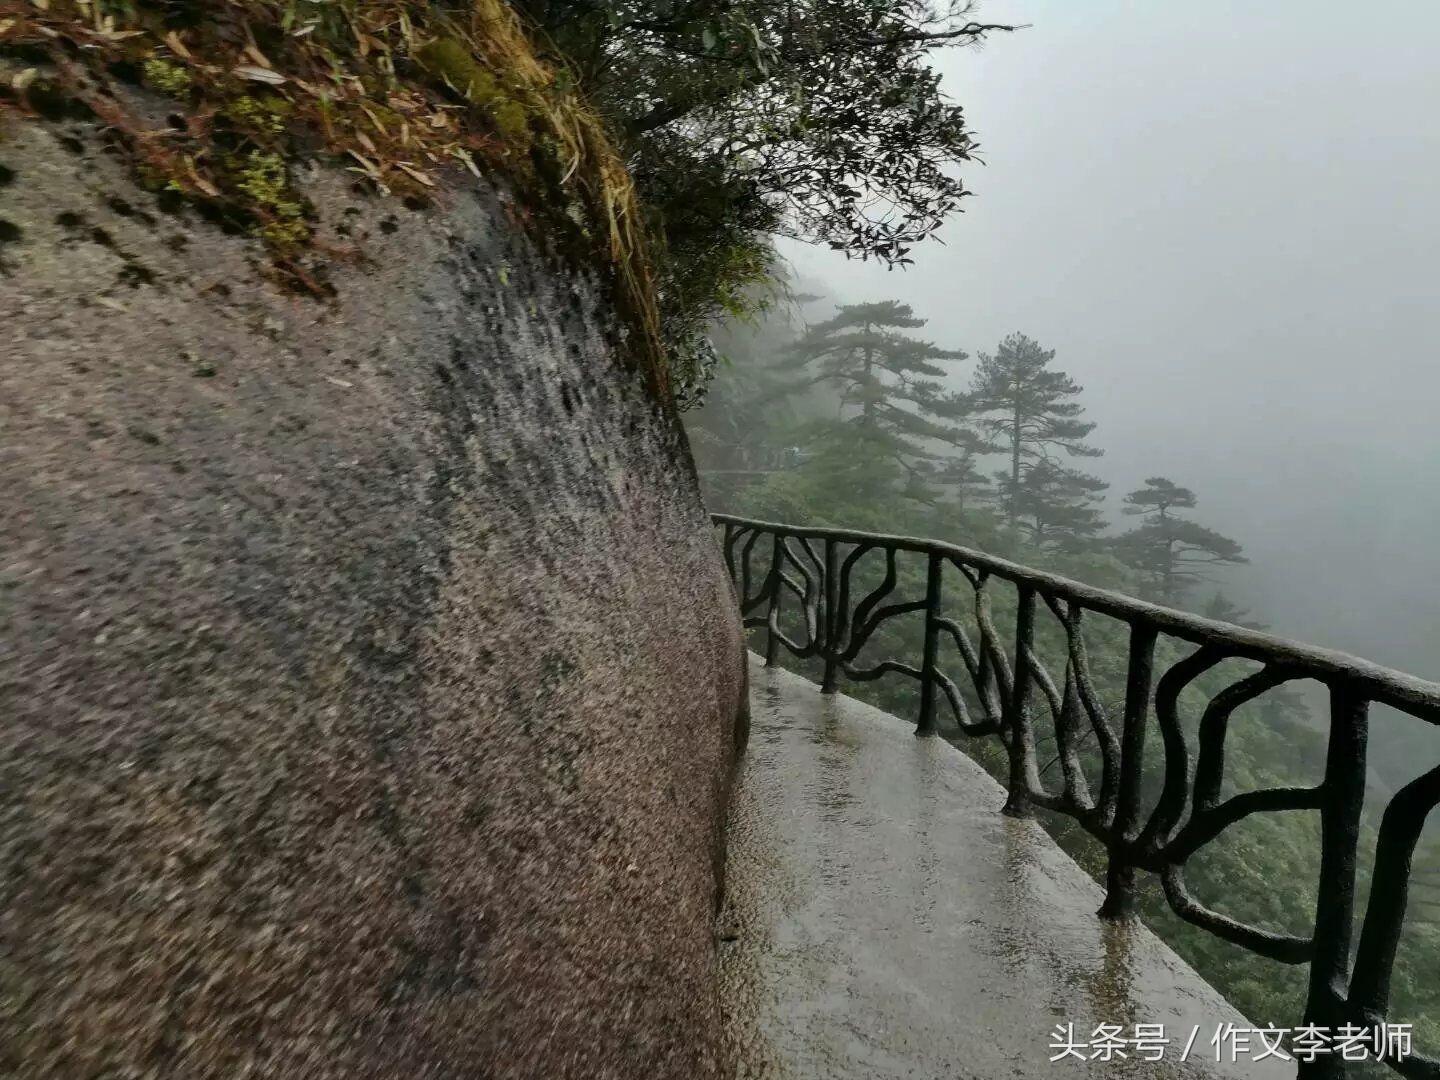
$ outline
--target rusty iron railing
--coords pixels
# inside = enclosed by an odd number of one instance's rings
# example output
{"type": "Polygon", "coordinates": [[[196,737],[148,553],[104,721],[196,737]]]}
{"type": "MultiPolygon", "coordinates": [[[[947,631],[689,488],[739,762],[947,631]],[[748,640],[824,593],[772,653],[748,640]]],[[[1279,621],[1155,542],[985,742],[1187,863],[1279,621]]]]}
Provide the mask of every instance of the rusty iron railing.
{"type": "MultiPolygon", "coordinates": [[[[893,673],[919,682],[918,735],[935,734],[942,700],[960,733],[999,738],[1008,757],[1007,814],[1023,815],[1036,806],[1070,816],[1106,848],[1106,898],[1099,915],[1119,919],[1134,914],[1136,872],[1157,874],[1169,905],[1180,918],[1264,957],[1310,967],[1304,1024],[1326,1029],[1387,1023],[1391,976],[1406,913],[1411,861],[1427,815],[1440,800],[1440,764],[1427,770],[1392,794],[1381,816],[1368,901],[1354,942],[1357,852],[1365,790],[1370,705],[1383,705],[1440,725],[1440,686],[1357,658],[1159,606],[944,542],[826,528],[804,528],[714,514],[746,628],[765,628],[765,661],[776,663],[779,647],[823,665],[821,692],[833,693],[841,676],[866,682],[893,673]],[[1228,828],[1253,813],[1318,810],[1321,843],[1314,924],[1309,936],[1286,935],[1241,922],[1202,905],[1185,887],[1186,860],[1228,828]],[[1318,784],[1221,794],[1228,722],[1239,707],[1289,682],[1314,679],[1329,691],[1329,723],[1323,777],[1318,784]],[[1096,692],[1082,630],[1087,611],[1109,617],[1128,627],[1128,662],[1122,706],[1112,710],[1096,692]],[[1209,695],[1198,724],[1194,762],[1178,708],[1181,693],[1205,673],[1231,658],[1257,662],[1262,666],[1209,695]],[[893,658],[862,665],[859,655],[886,621],[923,612],[924,638],[918,663],[893,658]],[[1059,791],[1045,787],[1036,756],[1037,694],[1048,714],[1062,775],[1059,791]],[[1063,636],[1064,672],[1056,680],[1036,648],[1036,615],[1044,605],[1063,636]],[[1142,800],[1146,731],[1153,714],[1164,753],[1158,797],[1142,800]],[[1013,640],[1002,640],[992,617],[990,584],[997,578],[1014,586],[1013,640]],[[855,568],[872,552],[884,560],[884,576],[861,595],[855,568]],[[951,643],[969,681],[969,701],[941,664],[941,646],[951,643]],[[1156,645],[1163,636],[1196,646],[1157,673],[1156,645]],[[1098,786],[1093,795],[1080,754],[1081,740],[1092,737],[1098,754],[1098,786]],[[914,560],[913,597],[894,600],[900,558],[914,560]],[[947,590],[958,585],[973,597],[968,620],[952,616],[947,590]],[[792,638],[779,624],[787,602],[802,629],[792,638]]],[[[1406,1077],[1440,1077],[1440,1059],[1417,1053],[1385,1062],[1406,1077]]],[[[1298,1066],[1301,1077],[1344,1077],[1347,1063],[1337,1053],[1298,1066]]]]}

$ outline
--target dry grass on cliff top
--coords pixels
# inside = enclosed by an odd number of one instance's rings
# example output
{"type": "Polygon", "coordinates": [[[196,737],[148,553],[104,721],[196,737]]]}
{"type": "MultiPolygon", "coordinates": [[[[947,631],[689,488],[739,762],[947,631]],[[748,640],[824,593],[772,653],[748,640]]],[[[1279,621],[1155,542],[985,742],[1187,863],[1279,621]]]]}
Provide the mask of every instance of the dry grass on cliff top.
{"type": "Polygon", "coordinates": [[[515,12],[502,0],[475,0],[447,7],[424,0],[270,0],[118,3],[98,0],[0,0],[0,55],[12,76],[0,76],[0,113],[53,118],[77,111],[97,116],[131,157],[140,182],[163,196],[188,200],[214,216],[247,229],[266,245],[281,279],[318,296],[329,292],[324,273],[329,262],[356,254],[319,245],[310,206],[292,183],[292,163],[319,154],[337,157],[376,193],[426,202],[444,197],[443,173],[456,169],[504,175],[523,196],[527,212],[562,233],[567,248],[610,270],[613,298],[632,331],[632,343],[660,390],[667,385],[652,276],[633,185],[601,122],[569,89],[569,80],[538,59],[515,12]],[[125,105],[116,83],[139,83],[176,101],[171,124],[158,130],[125,105]]]}

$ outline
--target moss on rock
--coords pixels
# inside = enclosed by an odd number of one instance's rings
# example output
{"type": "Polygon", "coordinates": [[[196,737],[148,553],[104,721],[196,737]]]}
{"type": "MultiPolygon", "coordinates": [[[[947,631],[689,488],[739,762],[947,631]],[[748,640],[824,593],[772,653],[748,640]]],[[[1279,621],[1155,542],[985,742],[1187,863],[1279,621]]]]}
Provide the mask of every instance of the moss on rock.
{"type": "Polygon", "coordinates": [[[143,66],[143,78],[146,85],[157,92],[178,98],[188,95],[193,87],[193,81],[188,70],[180,65],[161,59],[153,58],[146,61],[143,66]]]}
{"type": "Polygon", "coordinates": [[[473,53],[455,39],[440,38],[423,46],[416,51],[416,59],[429,76],[459,94],[487,117],[494,131],[509,148],[525,152],[530,146],[530,110],[503,87],[497,75],[482,65],[473,53]]]}
{"type": "Polygon", "coordinates": [[[243,128],[256,133],[278,138],[285,133],[288,122],[295,110],[289,101],[277,96],[258,96],[248,95],[240,97],[226,105],[223,111],[227,119],[243,128]]]}
{"type": "Polygon", "coordinates": [[[310,240],[311,230],[305,222],[305,204],[293,189],[285,160],[278,154],[253,150],[232,162],[234,187],[245,196],[263,219],[251,230],[277,252],[296,252],[310,240]]]}

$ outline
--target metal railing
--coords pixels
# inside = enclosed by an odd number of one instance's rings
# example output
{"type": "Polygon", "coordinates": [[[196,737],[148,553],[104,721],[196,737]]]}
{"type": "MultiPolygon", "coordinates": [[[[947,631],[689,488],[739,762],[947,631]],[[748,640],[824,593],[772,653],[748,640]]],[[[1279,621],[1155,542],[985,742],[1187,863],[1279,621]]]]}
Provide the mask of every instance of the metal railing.
{"type": "MultiPolygon", "coordinates": [[[[867,682],[893,673],[919,682],[918,735],[935,734],[942,700],[961,733],[999,738],[1008,759],[1007,814],[1024,815],[1034,806],[1070,816],[1106,848],[1105,918],[1133,915],[1137,870],[1158,875],[1167,903],[1180,918],[1264,957],[1310,967],[1304,1023],[1333,1030],[1347,1024],[1372,1028],[1387,1022],[1391,977],[1406,912],[1411,860],[1428,813],[1440,800],[1440,764],[1393,792],[1380,819],[1370,889],[1353,955],[1357,851],[1365,792],[1369,706],[1380,704],[1440,725],[1440,686],[1364,660],[1159,606],[944,542],[826,528],[802,528],[717,514],[724,555],[735,585],[745,628],[765,628],[765,661],[775,664],[780,648],[823,665],[821,692],[834,693],[840,676],[867,682]],[[1313,933],[1302,937],[1251,926],[1207,907],[1186,890],[1186,861],[1223,831],[1254,813],[1314,809],[1320,814],[1320,854],[1313,933]],[[1323,777],[1315,786],[1267,788],[1222,797],[1227,727],[1236,709],[1289,682],[1314,679],[1329,692],[1329,718],[1323,777]],[[1086,612],[1108,616],[1128,628],[1128,661],[1121,707],[1110,709],[1096,691],[1082,629],[1086,612]],[[1218,665],[1232,658],[1259,662],[1261,667],[1209,694],[1198,724],[1194,765],[1179,710],[1180,693],[1218,665]],[[911,613],[923,613],[924,637],[918,664],[892,658],[861,665],[859,655],[883,624],[911,613]],[[1062,779],[1058,791],[1044,787],[1036,753],[1037,694],[1049,715],[1062,779]],[[1036,650],[1036,616],[1043,603],[1063,636],[1064,672],[1057,681],[1036,650]],[[1162,783],[1148,811],[1142,798],[1146,732],[1153,714],[1163,747],[1162,783]],[[1003,642],[992,615],[991,582],[997,578],[1014,586],[1013,640],[1003,642]],[[894,600],[901,556],[924,561],[923,595],[894,600]],[[951,643],[969,679],[969,700],[941,666],[941,645],[951,643]],[[1197,647],[1157,673],[1156,645],[1163,635],[1197,647]],[[961,584],[973,601],[968,622],[949,614],[947,588],[961,584]],[[1093,795],[1080,754],[1081,740],[1092,736],[1098,755],[1098,786],[1093,795]],[[864,590],[856,568],[874,551],[884,557],[884,576],[864,590]],[[792,637],[779,625],[787,602],[802,630],[792,637]]],[[[1417,1053],[1385,1062],[1406,1077],[1440,1077],[1440,1060],[1417,1053]]],[[[1346,1062],[1335,1052],[1298,1067],[1303,1077],[1344,1077],[1346,1062]]],[[[918,562],[910,586],[920,593],[918,562]]]]}

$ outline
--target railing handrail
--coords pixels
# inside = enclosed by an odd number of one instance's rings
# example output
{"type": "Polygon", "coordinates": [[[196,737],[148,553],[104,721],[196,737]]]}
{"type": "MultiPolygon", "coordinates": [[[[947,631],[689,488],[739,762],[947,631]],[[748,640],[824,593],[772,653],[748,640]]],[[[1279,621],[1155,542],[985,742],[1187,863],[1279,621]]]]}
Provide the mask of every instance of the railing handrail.
{"type": "Polygon", "coordinates": [[[800,526],[713,512],[711,521],[775,534],[886,547],[928,555],[933,554],[957,560],[1015,583],[1023,583],[1078,602],[1090,609],[1128,622],[1145,621],[1170,634],[1197,644],[1222,644],[1242,658],[1283,662],[1313,670],[1313,675],[1359,682],[1373,701],[1395,706],[1431,723],[1440,724],[1440,684],[1337,650],[1325,648],[1159,605],[945,541],[826,527],[800,526]]]}
{"type": "MultiPolygon", "coordinates": [[[[1125,919],[1136,912],[1138,872],[1158,876],[1167,906],[1180,918],[1263,957],[1309,967],[1304,1022],[1326,1026],[1386,1021],[1392,977],[1405,919],[1411,866],[1427,817],[1440,803],[1440,762],[1390,793],[1376,830],[1372,875],[1356,940],[1357,853],[1366,801],[1369,706],[1380,703],[1433,724],[1440,724],[1440,685],[1346,654],[1161,606],[951,543],[837,528],[805,527],[715,513],[711,520],[724,531],[722,551],[736,587],[743,627],[765,630],[765,663],[776,664],[781,646],[797,657],[824,663],[820,692],[835,693],[841,678],[864,682],[892,675],[913,679],[919,687],[916,735],[936,735],[940,708],[947,707],[961,736],[999,738],[1008,761],[1006,814],[1027,815],[1037,808],[1066,815],[1105,846],[1106,898],[1099,915],[1125,919]],[[1211,909],[1184,884],[1190,858],[1249,815],[1297,810],[1320,812],[1320,850],[1312,930],[1307,936],[1276,932],[1211,909]],[[1232,715],[1269,692],[1307,678],[1323,685],[1330,700],[1322,780],[1310,786],[1267,786],[1225,794],[1226,748],[1232,715]],[[1086,610],[1112,617],[1128,637],[1123,697],[1119,704],[1098,694],[1086,643],[1086,610]],[[918,616],[924,633],[915,658],[861,659],[883,623],[918,616]],[[1046,781],[1037,759],[1037,724],[1048,711],[1062,786],[1046,781]],[[1013,585],[1015,603],[1008,644],[992,616],[993,580],[1013,585]],[[1037,617],[1048,611],[1064,638],[1063,647],[1037,645],[1037,617]],[[780,623],[787,594],[798,604],[803,630],[793,638],[780,623]],[[974,595],[952,618],[948,586],[962,576],[974,595]],[[923,556],[923,599],[916,579],[900,573],[900,554],[923,556]],[[1161,763],[1146,766],[1147,729],[1159,728],[1161,763]],[[1233,659],[1257,661],[1261,669],[1241,676],[1221,666],[1233,659]],[[1181,695],[1189,691],[1208,699],[1194,726],[1194,700],[1182,711],[1181,695]],[[1193,652],[1157,649],[1163,636],[1196,645],[1193,652]],[[883,553],[883,576],[862,569],[876,552],[883,553]],[[950,677],[958,656],[969,690],[950,677]],[[1091,734],[1095,739],[1083,761],[1079,749],[1091,734]],[[765,566],[754,573],[757,546],[765,566]]],[[[1399,1059],[1387,1051],[1385,1062],[1405,1075],[1440,1079],[1440,1059],[1420,1054],[1399,1059]]],[[[1306,1080],[1344,1077],[1345,1064],[1333,1055],[1300,1064],[1306,1080]]]]}

